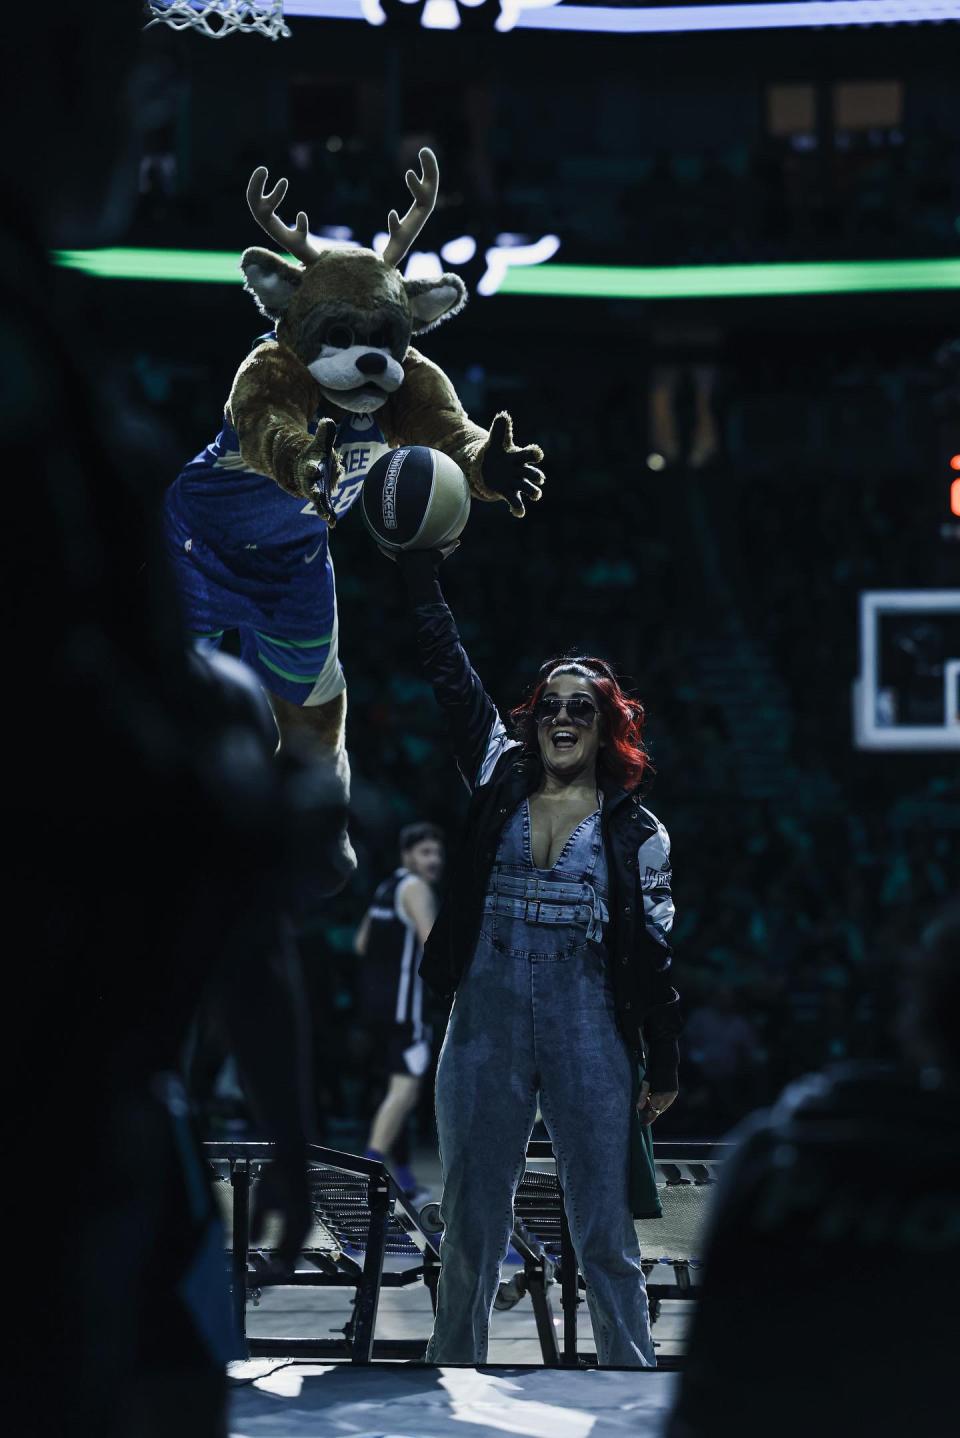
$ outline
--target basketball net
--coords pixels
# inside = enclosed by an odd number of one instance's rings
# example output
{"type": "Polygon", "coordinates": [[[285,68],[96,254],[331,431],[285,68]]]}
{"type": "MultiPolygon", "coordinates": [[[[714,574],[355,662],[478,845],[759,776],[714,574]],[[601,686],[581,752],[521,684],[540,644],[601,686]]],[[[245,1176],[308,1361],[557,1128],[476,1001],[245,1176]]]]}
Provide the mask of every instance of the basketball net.
{"type": "Polygon", "coordinates": [[[259,34],[269,39],[290,38],[291,32],[283,21],[283,0],[146,0],[146,8],[149,18],[146,30],[157,24],[164,24],[177,31],[192,29],[209,38],[220,38],[236,32],[259,34]]]}

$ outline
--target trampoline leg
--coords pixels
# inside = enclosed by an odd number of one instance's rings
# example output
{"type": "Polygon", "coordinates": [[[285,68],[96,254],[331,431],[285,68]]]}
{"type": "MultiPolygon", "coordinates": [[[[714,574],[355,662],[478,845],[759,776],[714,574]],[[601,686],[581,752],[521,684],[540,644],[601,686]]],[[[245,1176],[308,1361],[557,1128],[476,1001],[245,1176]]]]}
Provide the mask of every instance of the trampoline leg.
{"type": "Polygon", "coordinates": [[[577,1311],[579,1303],[579,1271],[561,1195],[561,1298],[563,1313],[563,1367],[579,1367],[577,1347],[577,1311]]]}
{"type": "Polygon", "coordinates": [[[424,1281],[430,1296],[433,1314],[435,1319],[437,1311],[437,1300],[439,1273],[439,1261],[435,1260],[424,1264],[424,1281]]]}
{"type": "Polygon", "coordinates": [[[247,1277],[249,1244],[250,1202],[250,1165],[248,1160],[236,1160],[231,1165],[230,1179],[233,1189],[232,1270],[231,1295],[236,1333],[245,1351],[248,1351],[246,1328],[247,1277]]]}
{"type": "Polygon", "coordinates": [[[369,1193],[370,1222],[362,1273],[357,1288],[351,1356],[351,1362],[359,1364],[369,1363],[373,1356],[374,1336],[381,1286],[390,1208],[389,1180],[384,1176],[370,1180],[369,1193]]]}
{"type": "Polygon", "coordinates": [[[552,1306],[547,1288],[546,1276],[542,1264],[527,1271],[527,1288],[531,1298],[544,1365],[553,1369],[561,1366],[552,1306]]]}

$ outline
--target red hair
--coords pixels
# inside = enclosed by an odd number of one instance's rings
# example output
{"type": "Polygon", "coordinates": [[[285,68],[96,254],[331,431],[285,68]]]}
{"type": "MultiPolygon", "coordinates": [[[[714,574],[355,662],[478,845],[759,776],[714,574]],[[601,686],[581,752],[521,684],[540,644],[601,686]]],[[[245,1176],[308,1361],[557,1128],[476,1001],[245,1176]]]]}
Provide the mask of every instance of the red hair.
{"type": "Polygon", "coordinates": [[[528,753],[538,753],[536,707],[552,676],[559,673],[578,675],[589,681],[598,699],[604,746],[599,750],[598,768],[626,790],[636,788],[653,766],[643,742],[645,711],[642,704],[625,693],[610,665],[597,658],[582,656],[565,656],[550,660],[542,666],[537,680],[528,697],[510,713],[514,731],[528,753]]]}

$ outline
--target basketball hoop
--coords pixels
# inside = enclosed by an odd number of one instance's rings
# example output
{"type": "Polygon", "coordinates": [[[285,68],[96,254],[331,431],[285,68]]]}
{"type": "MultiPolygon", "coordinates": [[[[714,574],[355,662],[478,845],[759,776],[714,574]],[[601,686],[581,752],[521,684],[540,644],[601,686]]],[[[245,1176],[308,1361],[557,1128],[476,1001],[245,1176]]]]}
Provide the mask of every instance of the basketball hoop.
{"type": "Polygon", "coordinates": [[[164,24],[177,31],[192,29],[209,38],[218,39],[235,32],[259,34],[268,39],[290,38],[291,32],[283,21],[283,0],[146,0],[146,9],[150,17],[145,28],[148,29],[157,24],[164,24]]]}

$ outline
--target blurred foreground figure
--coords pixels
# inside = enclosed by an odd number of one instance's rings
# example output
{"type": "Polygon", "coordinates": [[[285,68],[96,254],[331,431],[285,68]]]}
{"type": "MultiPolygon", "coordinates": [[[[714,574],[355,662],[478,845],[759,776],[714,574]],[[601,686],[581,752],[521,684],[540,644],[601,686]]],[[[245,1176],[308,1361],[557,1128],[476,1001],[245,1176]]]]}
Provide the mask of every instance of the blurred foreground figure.
{"type": "Polygon", "coordinates": [[[396,1161],[391,1165],[400,1186],[409,1198],[425,1197],[412,1172],[404,1145],[406,1122],[416,1106],[431,1057],[431,1034],[423,1019],[423,983],[418,972],[424,949],[438,911],[434,886],[442,872],[445,853],[443,832],[436,826],[425,822],[409,824],[400,832],[400,867],[380,884],[355,937],[354,948],[364,961],[357,1003],[358,1017],[371,1043],[371,1062],[389,1076],[389,1086],[373,1118],[366,1156],[381,1161],[392,1154],[396,1161]]]}
{"type": "Polygon", "coordinates": [[[272,718],[243,670],[188,656],[164,559],[159,509],[163,441],[111,385],[87,315],[116,296],[48,265],[50,247],[101,243],[122,231],[136,182],[136,57],[143,14],[124,0],[85,7],[56,0],[10,17],[0,98],[5,126],[0,281],[0,440],[11,485],[9,587],[13,601],[5,663],[20,700],[8,798],[13,908],[23,942],[16,1018],[3,1045],[16,1315],[14,1367],[31,1410],[22,1432],[123,1438],[224,1433],[224,1360],[232,1350],[223,1283],[222,1243],[177,1072],[185,1036],[202,991],[217,991],[263,1129],[279,1146],[262,1204],[282,1211],[281,1261],[290,1261],[307,1223],[305,1147],[310,1125],[294,957],[283,917],[322,870],[328,799],[296,757],[275,761],[272,718]]]}
{"type": "Polygon", "coordinates": [[[957,1431],[956,1351],[958,1286],[960,1282],[960,909],[954,907],[929,929],[909,969],[910,1017],[905,1026],[907,1058],[897,1066],[846,1065],[792,1084],[771,1111],[756,1115],[741,1126],[738,1154],[725,1166],[707,1245],[704,1284],[694,1317],[677,1406],[667,1429],[669,1438],[752,1438],[847,1433],[942,1438],[957,1431]]]}

